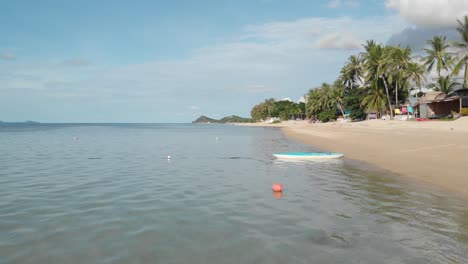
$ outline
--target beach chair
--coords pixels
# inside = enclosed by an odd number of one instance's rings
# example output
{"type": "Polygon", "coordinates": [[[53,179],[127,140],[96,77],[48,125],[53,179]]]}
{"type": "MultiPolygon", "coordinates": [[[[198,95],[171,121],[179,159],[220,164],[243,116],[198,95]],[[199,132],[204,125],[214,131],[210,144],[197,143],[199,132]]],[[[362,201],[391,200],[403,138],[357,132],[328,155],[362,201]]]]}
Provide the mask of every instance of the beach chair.
{"type": "Polygon", "coordinates": [[[346,119],[350,119],[350,112],[348,109],[346,112],[345,110],[345,114],[344,118],[346,119]]]}

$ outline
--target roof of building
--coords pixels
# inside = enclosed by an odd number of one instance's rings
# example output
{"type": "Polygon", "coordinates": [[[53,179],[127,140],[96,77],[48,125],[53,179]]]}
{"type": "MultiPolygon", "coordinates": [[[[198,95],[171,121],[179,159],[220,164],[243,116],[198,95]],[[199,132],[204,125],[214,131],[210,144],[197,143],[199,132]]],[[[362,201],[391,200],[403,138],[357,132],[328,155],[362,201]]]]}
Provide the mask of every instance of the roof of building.
{"type": "Polygon", "coordinates": [[[442,100],[446,98],[447,96],[446,94],[442,92],[441,92],[432,91],[428,92],[423,96],[419,98],[419,102],[421,103],[425,102],[429,102],[438,100],[442,100]]]}
{"type": "Polygon", "coordinates": [[[459,96],[452,96],[448,97],[444,94],[446,93],[438,92],[430,92],[434,94],[427,94],[419,99],[415,106],[417,105],[433,103],[446,102],[451,101],[460,100],[461,97],[459,96]]]}

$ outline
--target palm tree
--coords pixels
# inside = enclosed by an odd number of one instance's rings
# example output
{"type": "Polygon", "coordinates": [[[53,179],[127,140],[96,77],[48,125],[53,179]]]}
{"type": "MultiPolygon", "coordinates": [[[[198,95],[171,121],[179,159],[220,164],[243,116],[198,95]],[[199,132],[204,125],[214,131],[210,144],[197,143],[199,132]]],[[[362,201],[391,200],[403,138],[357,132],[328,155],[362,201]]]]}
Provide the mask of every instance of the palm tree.
{"type": "Polygon", "coordinates": [[[404,74],[408,66],[411,61],[411,50],[409,47],[405,48],[398,47],[394,47],[390,48],[390,52],[388,54],[389,58],[388,59],[390,63],[389,65],[391,69],[395,76],[395,100],[397,106],[399,104],[398,99],[398,94],[399,84],[401,84],[403,80],[404,74]]]}
{"type": "Polygon", "coordinates": [[[446,41],[446,36],[434,36],[433,39],[427,41],[431,48],[425,48],[424,50],[427,54],[427,56],[422,58],[425,66],[427,67],[427,71],[430,73],[436,63],[438,68],[436,68],[438,75],[440,79],[442,69],[449,70],[453,62],[451,56],[447,51],[449,45],[446,41]]]}
{"type": "Polygon", "coordinates": [[[342,83],[340,87],[335,84],[339,82],[338,81],[332,86],[327,83],[323,83],[320,87],[313,89],[309,90],[309,97],[307,103],[306,108],[309,114],[314,115],[324,111],[333,110],[338,106],[341,110],[343,115],[345,115],[341,106],[342,104],[343,91],[344,91],[342,83]]]}
{"type": "Polygon", "coordinates": [[[369,53],[370,51],[371,50],[376,46],[380,44],[378,44],[373,40],[367,40],[365,45],[363,45],[364,48],[366,52],[364,53],[369,53]]]}
{"type": "Polygon", "coordinates": [[[431,86],[435,87],[435,91],[439,91],[444,93],[448,95],[449,94],[454,91],[454,89],[459,83],[453,81],[450,77],[451,76],[447,76],[445,77],[439,77],[436,84],[435,84],[431,86]]]}
{"type": "Polygon", "coordinates": [[[378,84],[378,80],[374,80],[369,87],[367,95],[363,98],[361,105],[361,107],[365,107],[366,111],[378,111],[381,117],[382,111],[386,109],[385,95],[383,91],[379,86],[378,84]]]}
{"type": "Polygon", "coordinates": [[[275,99],[271,98],[270,99],[266,99],[264,103],[266,105],[268,112],[268,117],[271,118],[271,112],[273,109],[275,101],[275,99]]]}
{"type": "Polygon", "coordinates": [[[320,105],[322,109],[320,110],[328,110],[333,108],[336,104],[336,99],[334,95],[333,87],[331,85],[327,83],[323,83],[320,89],[321,89],[321,96],[319,99],[319,105],[320,105]]]}
{"type": "Polygon", "coordinates": [[[456,29],[458,32],[460,36],[461,40],[460,42],[454,42],[455,46],[460,49],[459,56],[461,52],[461,55],[458,61],[455,66],[452,73],[453,75],[457,75],[464,66],[464,87],[467,87],[468,79],[468,16],[465,16],[463,20],[457,20],[458,22],[458,26],[456,29]]]}
{"type": "Polygon", "coordinates": [[[336,104],[340,110],[343,116],[344,119],[345,115],[342,105],[343,105],[344,88],[343,83],[338,80],[334,83],[331,93],[332,91],[332,95],[335,100],[336,104]]]}
{"type": "MultiPolygon", "coordinates": [[[[417,63],[412,62],[408,64],[408,68],[406,70],[406,80],[413,82],[421,91],[421,86],[423,82],[424,84],[425,78],[425,70],[423,66],[417,63]]],[[[409,87],[411,86],[410,84],[409,87]]]]}
{"type": "Polygon", "coordinates": [[[381,44],[376,44],[372,41],[368,41],[366,48],[366,52],[364,57],[365,61],[365,69],[367,73],[366,78],[366,82],[370,83],[373,85],[379,85],[378,79],[383,83],[386,93],[388,104],[390,111],[391,117],[393,117],[393,112],[391,104],[387,82],[387,76],[389,68],[389,58],[388,54],[389,50],[388,48],[384,48],[381,44]]]}
{"type": "Polygon", "coordinates": [[[348,58],[348,59],[347,63],[345,65],[342,69],[340,78],[342,79],[344,84],[348,86],[350,88],[358,84],[359,83],[363,83],[363,78],[362,80],[363,72],[363,60],[361,56],[359,55],[353,55],[348,58]]]}
{"type": "Polygon", "coordinates": [[[315,88],[309,90],[307,103],[306,104],[306,109],[308,113],[310,116],[315,115],[321,111],[322,111],[323,107],[321,105],[320,97],[321,99],[323,93],[321,88],[315,88]]]}

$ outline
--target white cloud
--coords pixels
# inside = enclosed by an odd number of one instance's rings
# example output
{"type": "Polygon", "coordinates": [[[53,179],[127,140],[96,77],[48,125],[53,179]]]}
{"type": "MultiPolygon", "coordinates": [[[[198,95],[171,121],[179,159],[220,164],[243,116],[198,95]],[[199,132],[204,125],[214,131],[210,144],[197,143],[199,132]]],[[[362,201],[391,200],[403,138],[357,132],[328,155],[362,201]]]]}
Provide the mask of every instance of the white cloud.
{"type": "Polygon", "coordinates": [[[14,60],[16,59],[16,55],[11,53],[0,53],[0,59],[3,60],[14,60]]]}
{"type": "Polygon", "coordinates": [[[459,35],[457,31],[451,28],[447,29],[420,28],[419,28],[413,26],[409,27],[398,33],[393,35],[388,39],[387,44],[392,45],[400,45],[404,47],[407,46],[411,47],[414,53],[423,53],[423,48],[427,48],[427,40],[431,39],[435,36],[446,36],[448,41],[454,41],[459,39],[459,35]]]}
{"type": "Polygon", "coordinates": [[[341,6],[341,0],[332,0],[328,2],[327,5],[330,8],[337,8],[341,6]]]}
{"type": "Polygon", "coordinates": [[[199,108],[201,107],[194,105],[187,107],[191,110],[196,110],[201,109],[199,108]]]}
{"type": "Polygon", "coordinates": [[[354,0],[329,0],[326,6],[330,8],[351,7],[355,7],[359,6],[359,2],[354,0]]]}
{"type": "Polygon", "coordinates": [[[318,48],[325,49],[343,49],[347,50],[354,49],[358,49],[362,47],[361,44],[365,42],[364,41],[356,38],[356,37],[350,34],[342,33],[331,33],[333,34],[328,34],[317,40],[316,45],[318,48]]]}
{"type": "Polygon", "coordinates": [[[418,26],[423,27],[439,28],[454,27],[456,24],[456,19],[459,19],[468,14],[468,0],[387,0],[386,3],[387,8],[396,10],[400,15],[403,18],[409,22],[413,23],[418,26]]]}
{"type": "Polygon", "coordinates": [[[350,7],[358,7],[360,5],[358,1],[349,0],[344,2],[345,6],[350,7]]]}
{"type": "Polygon", "coordinates": [[[284,53],[289,54],[291,49],[307,49],[314,48],[321,49],[325,46],[311,44],[326,43],[326,40],[337,40],[341,43],[334,45],[338,48],[345,47],[356,47],[356,42],[363,42],[362,40],[372,39],[383,42],[392,34],[399,32],[404,28],[406,24],[396,17],[374,17],[359,19],[355,19],[348,17],[342,17],[338,18],[312,18],[302,19],[290,22],[276,22],[257,25],[251,25],[245,28],[247,33],[242,40],[252,41],[261,43],[270,42],[265,47],[261,47],[262,50],[267,47],[272,51],[277,52],[284,48],[284,53]]]}

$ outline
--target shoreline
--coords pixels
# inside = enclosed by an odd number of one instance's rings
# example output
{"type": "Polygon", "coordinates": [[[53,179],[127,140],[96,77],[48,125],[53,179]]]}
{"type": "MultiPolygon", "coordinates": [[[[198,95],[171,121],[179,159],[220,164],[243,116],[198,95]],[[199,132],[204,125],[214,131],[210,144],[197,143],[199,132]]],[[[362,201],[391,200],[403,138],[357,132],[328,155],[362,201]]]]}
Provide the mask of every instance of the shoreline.
{"type": "Polygon", "coordinates": [[[446,190],[456,192],[468,198],[468,117],[464,117],[454,121],[439,121],[427,122],[405,121],[393,121],[376,120],[347,123],[321,123],[311,124],[304,121],[288,121],[275,124],[253,123],[235,125],[266,127],[280,127],[286,136],[300,141],[310,146],[326,151],[341,152],[345,154],[345,158],[362,161],[416,181],[440,187],[446,190]]]}

